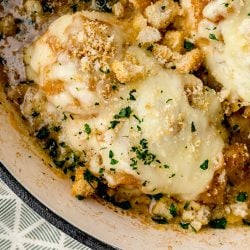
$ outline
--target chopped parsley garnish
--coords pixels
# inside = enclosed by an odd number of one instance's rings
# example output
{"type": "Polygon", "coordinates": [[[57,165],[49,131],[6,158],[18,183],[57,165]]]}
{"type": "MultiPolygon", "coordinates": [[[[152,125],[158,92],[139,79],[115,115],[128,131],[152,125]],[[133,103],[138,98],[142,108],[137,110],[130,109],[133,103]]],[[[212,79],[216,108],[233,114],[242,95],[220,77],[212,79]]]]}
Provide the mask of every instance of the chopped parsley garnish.
{"type": "Polygon", "coordinates": [[[178,224],[184,229],[188,229],[190,224],[191,223],[181,222],[178,224]]]}
{"type": "Polygon", "coordinates": [[[147,51],[148,51],[152,52],[154,47],[152,44],[147,47],[147,51]]]}
{"type": "Polygon", "coordinates": [[[134,89],[130,91],[129,94],[129,100],[134,101],[136,100],[135,96],[133,94],[137,91],[134,89]]]}
{"type": "Polygon", "coordinates": [[[210,221],[209,224],[211,228],[220,229],[224,229],[226,228],[227,222],[226,218],[222,217],[223,218],[215,219],[210,221]]]}
{"type": "Polygon", "coordinates": [[[115,165],[118,164],[119,161],[115,159],[111,159],[110,163],[111,165],[115,165]]]}
{"type": "Polygon", "coordinates": [[[243,224],[249,226],[250,226],[250,222],[249,218],[245,218],[243,219],[242,220],[243,224]]]}
{"type": "Polygon", "coordinates": [[[110,162],[111,165],[115,165],[118,164],[119,161],[113,158],[114,156],[114,154],[112,150],[110,150],[109,153],[109,158],[111,159],[110,162]]]}
{"type": "Polygon", "coordinates": [[[187,202],[185,203],[183,208],[185,209],[183,210],[187,210],[190,204],[191,203],[187,202]]]}
{"type": "Polygon", "coordinates": [[[58,132],[60,132],[61,128],[61,126],[55,126],[51,129],[53,129],[53,131],[58,132]]]}
{"type": "Polygon", "coordinates": [[[248,198],[248,193],[246,192],[239,192],[236,198],[237,201],[241,202],[245,202],[248,198]]]}
{"type": "Polygon", "coordinates": [[[166,164],[164,164],[163,167],[167,169],[171,167],[166,164]]]}
{"type": "Polygon", "coordinates": [[[114,116],[115,119],[128,118],[129,118],[132,112],[132,110],[130,106],[129,106],[125,108],[122,108],[118,114],[114,116]]]}
{"type": "Polygon", "coordinates": [[[176,174],[174,173],[170,176],[169,177],[169,178],[173,178],[176,174]]]}
{"type": "Polygon", "coordinates": [[[112,90],[117,90],[118,89],[117,85],[113,85],[111,86],[112,90]]]}
{"type": "Polygon", "coordinates": [[[78,4],[74,4],[70,6],[71,9],[73,13],[77,12],[78,8],[78,4]]]}
{"type": "Polygon", "coordinates": [[[136,159],[135,158],[131,158],[130,161],[131,161],[130,164],[130,168],[131,166],[133,170],[136,170],[137,168],[137,163],[138,163],[136,159]]]}
{"type": "Polygon", "coordinates": [[[173,100],[174,99],[169,99],[165,102],[167,103],[173,100]]]}
{"type": "Polygon", "coordinates": [[[223,3],[225,7],[228,7],[229,5],[229,3],[223,3]]]}
{"type": "Polygon", "coordinates": [[[152,220],[157,223],[160,224],[168,224],[168,222],[166,218],[158,216],[154,216],[153,218],[152,216],[152,220]]]}
{"type": "Polygon", "coordinates": [[[47,142],[45,148],[46,149],[49,151],[49,155],[53,158],[57,157],[58,153],[58,147],[57,143],[54,139],[50,138],[47,142]]]}
{"type": "Polygon", "coordinates": [[[43,127],[37,132],[36,136],[37,138],[43,140],[41,139],[46,139],[49,135],[50,133],[48,128],[47,127],[43,127]]]}
{"type": "Polygon", "coordinates": [[[127,106],[129,107],[122,108],[119,112],[119,113],[114,116],[114,119],[116,119],[110,122],[110,126],[109,129],[113,129],[120,123],[119,119],[125,118],[129,118],[132,112],[132,111],[131,107],[127,106]]]}
{"type": "Polygon", "coordinates": [[[209,160],[205,160],[200,166],[201,169],[203,170],[207,170],[208,168],[209,160]]]}
{"type": "Polygon", "coordinates": [[[51,6],[48,2],[48,0],[44,0],[43,2],[42,0],[42,8],[44,13],[52,13],[54,10],[53,6],[51,6]]]}
{"type": "Polygon", "coordinates": [[[90,124],[84,124],[84,131],[88,136],[91,132],[91,129],[89,125],[90,124]]]}
{"type": "Polygon", "coordinates": [[[141,120],[135,115],[132,116],[140,123],[144,122],[143,121],[143,119],[141,120]]]}
{"type": "Polygon", "coordinates": [[[93,105],[97,106],[100,105],[100,104],[101,103],[97,102],[93,105]]]}
{"type": "Polygon", "coordinates": [[[138,124],[137,126],[137,130],[140,131],[142,130],[140,126],[138,124]]]}
{"type": "Polygon", "coordinates": [[[83,200],[85,197],[81,195],[76,195],[76,198],[79,200],[83,200]]]}
{"type": "Polygon", "coordinates": [[[131,203],[128,201],[124,201],[122,202],[115,202],[114,205],[116,205],[116,206],[121,208],[125,210],[129,210],[131,207],[131,203]]]}
{"type": "Polygon", "coordinates": [[[121,121],[114,120],[110,122],[110,126],[109,129],[114,129],[120,122],[121,121]]]}
{"type": "Polygon", "coordinates": [[[194,132],[196,132],[196,128],[194,124],[194,122],[192,122],[191,125],[191,130],[192,134],[194,132]]]}
{"type": "Polygon", "coordinates": [[[105,74],[109,74],[111,72],[109,68],[104,69],[100,68],[99,67],[100,72],[104,73],[105,74]]]}
{"type": "Polygon", "coordinates": [[[173,204],[175,203],[171,203],[170,207],[169,208],[170,214],[174,217],[178,216],[177,215],[177,207],[173,204]]]}
{"type": "Polygon", "coordinates": [[[99,174],[102,175],[105,169],[104,168],[100,168],[99,170],[99,174]]]}
{"type": "Polygon", "coordinates": [[[36,111],[33,111],[32,113],[32,117],[36,117],[40,115],[40,113],[36,111]]]}
{"type": "Polygon", "coordinates": [[[109,152],[109,158],[112,159],[114,155],[113,151],[111,149],[109,152]]]}
{"type": "Polygon", "coordinates": [[[184,43],[184,47],[186,51],[190,51],[194,48],[194,44],[192,42],[185,40],[184,43]]]}
{"type": "Polygon", "coordinates": [[[84,173],[84,178],[88,183],[92,183],[94,181],[98,180],[87,168],[86,171],[84,173]]]}
{"type": "Polygon", "coordinates": [[[218,42],[218,40],[215,34],[211,33],[209,35],[209,39],[213,40],[217,40],[218,42]]]}
{"type": "Polygon", "coordinates": [[[237,131],[235,132],[240,131],[240,126],[238,124],[234,124],[232,128],[234,132],[235,131],[237,131]]]}
{"type": "Polygon", "coordinates": [[[60,168],[62,168],[64,166],[65,162],[65,160],[55,160],[53,161],[56,166],[60,168]]]}
{"type": "Polygon", "coordinates": [[[152,198],[156,200],[160,200],[163,196],[163,194],[161,193],[157,193],[159,194],[151,195],[150,194],[150,198],[152,198]]]}

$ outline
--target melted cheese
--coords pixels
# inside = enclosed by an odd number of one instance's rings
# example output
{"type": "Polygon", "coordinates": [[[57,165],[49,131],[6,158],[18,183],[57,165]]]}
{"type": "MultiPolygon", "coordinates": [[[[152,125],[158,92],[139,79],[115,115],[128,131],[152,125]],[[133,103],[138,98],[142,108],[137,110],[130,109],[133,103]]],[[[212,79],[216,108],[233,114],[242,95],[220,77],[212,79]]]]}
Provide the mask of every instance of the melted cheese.
{"type": "Polygon", "coordinates": [[[250,76],[250,19],[249,15],[250,9],[250,1],[244,1],[236,0],[229,3],[227,7],[220,1],[213,1],[205,8],[203,13],[205,17],[211,20],[217,20],[218,18],[223,19],[219,22],[213,24],[214,28],[211,28],[211,22],[209,22],[205,19],[200,24],[199,30],[202,37],[208,38],[210,33],[215,34],[219,41],[210,39],[209,44],[202,46],[205,53],[207,67],[219,83],[221,83],[228,92],[232,99],[241,98],[246,105],[250,105],[250,84],[249,80],[250,76]],[[213,11],[216,7],[217,11],[213,11]],[[207,27],[206,23],[210,23],[207,27]]]}
{"type": "MultiPolygon", "coordinates": [[[[74,34],[82,34],[77,24],[80,14],[76,14],[71,17],[67,16],[61,18],[50,27],[49,31],[27,49],[26,58],[28,76],[39,84],[41,90],[46,94],[48,101],[56,107],[58,112],[68,112],[74,115],[74,119],[61,120],[62,131],[61,140],[75,150],[86,153],[89,169],[97,176],[100,168],[104,169],[103,176],[111,187],[132,183],[143,192],[149,194],[164,193],[177,196],[183,199],[194,199],[208,187],[216,170],[222,166],[223,161],[222,152],[224,144],[216,129],[217,121],[220,117],[220,104],[214,92],[210,90],[205,91],[200,80],[191,75],[183,75],[170,71],[163,70],[152,57],[146,55],[141,48],[131,46],[126,52],[135,56],[137,62],[145,68],[146,75],[142,79],[124,85],[120,84],[118,90],[105,99],[101,96],[102,87],[109,78],[99,76],[107,75],[95,69],[96,65],[104,63],[107,68],[110,61],[117,57],[115,52],[106,60],[94,54],[95,59],[86,66],[86,61],[91,60],[88,50],[85,55],[72,54],[77,48],[72,48],[72,42],[66,45],[71,33],[68,34],[65,27],[71,27],[71,30],[78,29],[74,34]],[[90,85],[93,75],[102,81],[102,86],[96,85],[93,89],[90,85]],[[48,47],[48,40],[52,37],[57,37],[58,46],[54,43],[48,47]],[[208,167],[205,171],[200,166],[208,160],[208,167]],[[114,128],[110,128],[111,124],[115,119],[118,123],[114,128]],[[87,123],[92,132],[87,133],[85,129],[87,123]],[[128,99],[132,92],[135,100],[128,99]],[[59,84],[60,88],[54,88],[55,84],[59,84]],[[47,89],[46,84],[52,84],[47,89]],[[126,110],[125,116],[122,110],[126,110]],[[91,72],[88,67],[92,67],[91,72]],[[98,107],[94,104],[98,102],[98,107]]],[[[112,44],[115,48],[119,47],[119,39],[114,38],[112,44]]],[[[112,33],[109,38],[118,34],[109,27],[104,29],[112,33]]]]}

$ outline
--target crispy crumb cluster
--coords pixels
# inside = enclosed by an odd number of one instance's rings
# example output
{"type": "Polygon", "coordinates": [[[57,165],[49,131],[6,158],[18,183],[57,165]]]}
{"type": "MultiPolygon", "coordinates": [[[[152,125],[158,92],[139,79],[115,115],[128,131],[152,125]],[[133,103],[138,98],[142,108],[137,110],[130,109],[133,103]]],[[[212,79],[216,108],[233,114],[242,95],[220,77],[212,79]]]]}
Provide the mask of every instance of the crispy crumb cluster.
{"type": "MultiPolygon", "coordinates": [[[[186,36],[187,32],[182,30],[187,27],[180,25],[175,25],[180,18],[184,18],[185,14],[179,4],[172,0],[146,1],[140,1],[133,0],[129,1],[121,1],[116,4],[113,9],[114,14],[120,18],[126,16],[124,10],[128,9],[128,6],[131,6],[135,13],[132,24],[136,31],[136,41],[139,46],[152,53],[158,62],[164,67],[168,69],[174,69],[181,73],[189,73],[198,70],[203,61],[203,54],[200,49],[195,48],[191,38],[186,36]]],[[[126,63],[130,65],[130,62],[126,63]]]]}
{"type": "MultiPolygon", "coordinates": [[[[66,12],[74,13],[72,24],[59,34],[54,30],[43,35],[43,53],[52,52],[46,58],[48,65],[42,73],[38,62],[36,70],[28,72],[29,80],[7,90],[9,99],[19,107],[29,126],[30,133],[34,135],[52,160],[52,164],[70,176],[72,180],[72,195],[81,200],[90,196],[99,196],[119,207],[145,215],[158,224],[177,223],[182,229],[196,232],[207,226],[224,230],[228,224],[250,224],[249,194],[250,162],[250,107],[242,105],[242,100],[238,99],[233,102],[227,99],[228,95],[226,90],[221,91],[220,86],[203,66],[204,55],[199,46],[202,44],[223,42],[221,31],[215,28],[215,24],[226,18],[235,11],[238,3],[243,4],[243,1],[203,0],[178,1],[170,0],[121,0],[119,1],[107,1],[101,6],[90,5],[92,1],[70,5],[66,12]],[[140,93],[137,88],[138,80],[145,80],[154,71],[149,67],[157,64],[156,70],[168,69],[171,73],[176,72],[181,73],[186,80],[183,93],[192,109],[206,113],[212,123],[218,124],[217,131],[223,138],[226,145],[223,152],[223,159],[204,160],[199,167],[199,171],[205,171],[212,165],[221,167],[214,172],[213,178],[202,193],[194,200],[186,201],[177,195],[172,196],[165,193],[143,192],[150,183],[149,179],[141,183],[134,175],[117,171],[116,167],[119,162],[118,154],[114,153],[118,146],[108,150],[106,156],[111,167],[105,170],[100,152],[106,151],[108,147],[102,147],[97,155],[93,154],[95,145],[106,140],[112,145],[112,140],[119,136],[119,129],[130,119],[134,120],[127,133],[122,136],[122,146],[126,146],[125,139],[132,135],[137,138],[143,133],[144,118],[135,112],[140,93]],[[77,142],[76,149],[65,140],[64,131],[72,131],[72,137],[84,139],[77,142]],[[76,12],[81,10],[82,5],[88,9],[93,7],[100,12],[93,12],[90,18],[76,12]],[[216,116],[216,105],[213,101],[218,94],[223,107],[222,115],[216,116]],[[206,17],[198,27],[201,38],[195,40],[192,32],[195,31],[202,15],[206,17]],[[110,100],[115,101],[112,108],[117,106],[117,112],[113,115],[107,104],[110,100]],[[104,113],[105,119],[99,120],[97,127],[91,119],[98,119],[98,113],[104,113]],[[82,146],[89,143],[93,136],[97,138],[87,150],[82,150],[82,146]],[[213,90],[202,84],[192,73],[204,80],[204,84],[209,86],[215,86],[213,90]],[[120,95],[119,89],[128,88],[125,96],[120,95]],[[32,78],[36,73],[42,75],[38,78],[32,78]],[[74,123],[79,125],[79,130],[74,128],[74,123]],[[144,51],[141,59],[139,51],[144,51]],[[101,12],[110,12],[107,16],[101,12]],[[103,125],[107,131],[104,135],[103,125]],[[91,121],[85,123],[84,119],[91,121]],[[91,161],[85,161],[89,157],[91,161]]],[[[129,168],[141,175],[136,165],[143,159],[152,163],[149,167],[171,169],[170,165],[162,163],[148,146],[153,139],[161,140],[165,136],[173,136],[188,127],[191,142],[180,150],[198,154],[198,149],[207,142],[201,139],[192,141],[198,133],[200,123],[186,123],[186,113],[172,110],[176,102],[171,98],[165,98],[163,103],[150,119],[152,123],[160,118],[163,110],[167,114],[163,123],[168,125],[165,131],[159,126],[152,133],[148,141],[143,139],[128,150],[130,157],[129,168]]],[[[24,4],[24,9],[29,21],[37,25],[44,21],[49,15],[53,15],[58,7],[63,5],[64,1],[55,1],[50,5],[45,5],[39,0],[26,0],[24,4]]],[[[20,23],[9,14],[0,18],[0,39],[12,36],[18,31],[20,23]]],[[[247,16],[239,27],[240,34],[249,40],[249,21],[247,16]]],[[[167,92],[159,89],[157,101],[167,92]]],[[[145,109],[150,110],[153,105],[145,103],[145,109]]],[[[174,179],[176,173],[172,173],[167,179],[174,179]]],[[[35,57],[31,46],[30,58],[35,57]]],[[[4,62],[0,56],[0,66],[4,62]]],[[[150,88],[153,94],[154,86],[150,88]]]]}

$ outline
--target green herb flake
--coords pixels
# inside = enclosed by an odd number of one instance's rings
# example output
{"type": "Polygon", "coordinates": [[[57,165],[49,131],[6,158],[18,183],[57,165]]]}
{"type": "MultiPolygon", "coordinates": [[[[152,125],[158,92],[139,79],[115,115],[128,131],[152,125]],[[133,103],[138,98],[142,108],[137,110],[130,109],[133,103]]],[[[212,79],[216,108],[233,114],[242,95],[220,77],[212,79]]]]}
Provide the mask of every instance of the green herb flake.
{"type": "Polygon", "coordinates": [[[114,154],[112,150],[110,150],[109,153],[109,157],[111,160],[114,156],[114,154]]]}
{"type": "Polygon", "coordinates": [[[78,4],[74,4],[70,6],[71,9],[73,13],[77,12],[78,8],[78,4]]]}
{"type": "Polygon", "coordinates": [[[158,216],[155,216],[151,218],[152,220],[158,224],[168,224],[168,222],[166,218],[158,216]]]}
{"type": "Polygon", "coordinates": [[[111,159],[110,163],[111,165],[115,165],[118,164],[119,161],[115,159],[111,159]]]}
{"type": "Polygon", "coordinates": [[[229,6],[229,3],[223,3],[224,6],[227,7],[229,6]]]}
{"type": "Polygon", "coordinates": [[[222,217],[223,218],[215,219],[210,221],[209,224],[211,228],[220,229],[225,229],[227,225],[227,221],[226,218],[222,217]]]}
{"type": "Polygon", "coordinates": [[[36,111],[33,111],[32,113],[32,117],[34,117],[34,118],[40,115],[40,113],[36,111]]]}
{"type": "Polygon", "coordinates": [[[85,197],[81,195],[76,195],[76,197],[78,200],[82,200],[86,198],[85,197]]]}
{"type": "Polygon", "coordinates": [[[186,51],[190,51],[194,49],[194,44],[191,42],[187,40],[185,40],[184,43],[184,47],[186,51]]]}
{"type": "Polygon", "coordinates": [[[53,129],[53,131],[58,132],[60,132],[62,128],[60,127],[62,126],[55,126],[51,129],[53,129]]]}
{"type": "Polygon", "coordinates": [[[92,182],[97,180],[97,179],[87,168],[86,171],[84,173],[84,178],[88,183],[92,183],[92,182]]]}
{"type": "Polygon", "coordinates": [[[169,206],[169,211],[172,216],[175,217],[177,216],[177,207],[173,204],[175,203],[171,203],[170,208],[169,206]]]}
{"type": "Polygon", "coordinates": [[[132,207],[130,202],[128,201],[124,201],[122,202],[115,202],[115,204],[116,206],[125,210],[128,210],[132,207]]]}
{"type": "Polygon", "coordinates": [[[215,34],[211,33],[209,35],[209,39],[218,41],[218,40],[215,34]]]}
{"type": "Polygon", "coordinates": [[[179,224],[181,227],[182,228],[186,230],[189,228],[190,223],[182,222],[179,223],[179,224]]]}
{"type": "Polygon", "coordinates": [[[243,224],[249,226],[250,226],[250,222],[249,218],[245,218],[243,219],[242,220],[243,224]]]}
{"type": "Polygon", "coordinates": [[[114,120],[110,122],[110,126],[109,129],[114,129],[120,122],[121,121],[114,120]]]}
{"type": "Polygon", "coordinates": [[[137,126],[137,130],[140,131],[142,130],[140,126],[138,124],[137,126]]]}
{"type": "Polygon", "coordinates": [[[152,44],[147,47],[147,51],[148,51],[152,52],[154,47],[152,44]]]}
{"type": "Polygon", "coordinates": [[[191,125],[191,131],[192,133],[196,132],[196,128],[194,122],[192,122],[191,125]]]}
{"type": "Polygon", "coordinates": [[[138,163],[136,159],[135,158],[131,158],[130,160],[131,162],[130,163],[130,167],[134,170],[138,169],[137,168],[137,163],[138,163]]]}
{"type": "Polygon", "coordinates": [[[114,116],[115,119],[128,118],[129,118],[132,112],[132,110],[130,106],[129,106],[125,108],[122,108],[118,114],[114,116]]]}
{"type": "Polygon", "coordinates": [[[172,178],[177,175],[174,173],[170,176],[168,177],[170,178],[172,178]]]}
{"type": "Polygon", "coordinates": [[[129,100],[134,101],[137,99],[135,97],[134,94],[136,91],[135,89],[132,89],[129,93],[129,100]]]}
{"type": "Polygon", "coordinates": [[[241,202],[245,202],[248,198],[248,193],[246,192],[239,192],[236,198],[237,201],[241,202]]]}
{"type": "Polygon", "coordinates": [[[185,202],[184,207],[183,206],[184,210],[187,210],[190,204],[189,202],[185,202]]]}
{"type": "Polygon", "coordinates": [[[150,195],[150,197],[156,200],[160,200],[163,196],[163,194],[161,193],[157,193],[159,194],[150,195]]]}
{"type": "Polygon", "coordinates": [[[84,132],[89,135],[91,133],[91,129],[89,125],[90,124],[84,124],[84,132]]]}
{"type": "Polygon", "coordinates": [[[100,168],[99,170],[99,174],[102,175],[103,174],[105,169],[104,168],[100,168]]]}
{"type": "Polygon", "coordinates": [[[209,160],[205,160],[200,166],[200,169],[205,170],[209,169],[208,168],[209,160]]]}
{"type": "Polygon", "coordinates": [[[111,72],[109,68],[104,69],[100,68],[99,67],[100,72],[104,73],[105,74],[109,74],[111,72]]]}
{"type": "Polygon", "coordinates": [[[48,128],[47,127],[43,127],[37,132],[36,137],[41,140],[44,139],[48,138],[48,137],[50,133],[48,128]]]}
{"type": "Polygon", "coordinates": [[[169,99],[165,102],[168,103],[174,99],[169,99]]]}

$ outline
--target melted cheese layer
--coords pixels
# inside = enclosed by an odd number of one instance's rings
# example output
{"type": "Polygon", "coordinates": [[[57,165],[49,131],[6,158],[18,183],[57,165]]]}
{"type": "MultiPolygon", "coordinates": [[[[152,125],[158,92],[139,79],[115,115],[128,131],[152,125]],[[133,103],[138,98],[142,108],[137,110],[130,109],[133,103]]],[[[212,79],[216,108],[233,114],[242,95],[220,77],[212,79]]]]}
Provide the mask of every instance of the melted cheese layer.
{"type": "Polygon", "coordinates": [[[250,81],[249,83],[250,75],[250,19],[249,15],[250,9],[250,2],[238,0],[231,2],[228,7],[223,1],[212,1],[204,10],[204,16],[211,20],[215,20],[223,18],[220,22],[211,24],[206,26],[207,20],[203,20],[200,24],[199,30],[203,37],[208,38],[211,33],[215,35],[218,39],[221,35],[220,41],[210,39],[209,44],[203,47],[205,54],[207,67],[215,78],[220,83],[230,92],[230,96],[234,99],[239,97],[244,101],[246,106],[250,104],[250,81]],[[214,11],[215,7],[218,11],[214,11]]]}
{"type": "MultiPolygon", "coordinates": [[[[26,50],[26,59],[28,76],[35,81],[46,95],[48,100],[56,109],[60,113],[67,112],[74,115],[74,119],[61,120],[62,133],[60,139],[73,149],[86,154],[90,171],[97,176],[102,172],[110,187],[132,184],[143,192],[149,194],[163,193],[177,196],[183,199],[193,199],[206,190],[214,176],[214,172],[222,166],[223,161],[222,152],[224,144],[216,129],[217,121],[220,117],[220,104],[214,92],[208,89],[204,90],[201,81],[192,75],[183,75],[170,71],[163,70],[150,56],[145,54],[142,49],[131,47],[126,51],[135,56],[139,64],[145,67],[147,73],[145,77],[132,83],[120,84],[117,90],[106,99],[102,98],[103,88],[109,80],[106,72],[94,69],[96,64],[107,63],[101,66],[109,67],[109,62],[117,57],[115,52],[105,62],[96,53],[94,61],[87,63],[91,59],[87,51],[80,55],[71,52],[78,51],[79,42],[71,43],[73,39],[87,39],[78,24],[82,19],[81,14],[76,14],[72,16],[65,16],[56,21],[44,35],[26,50]],[[96,86],[92,87],[93,75],[101,80],[96,86]],[[53,46],[48,41],[53,38],[57,38],[53,46]],[[76,30],[72,39],[72,29],[76,30]],[[112,121],[117,123],[112,128],[112,121]],[[86,133],[86,126],[90,128],[86,133]]],[[[116,37],[118,28],[105,27],[102,34],[97,35],[98,31],[94,31],[96,39],[111,39],[112,46],[119,48],[120,41],[116,37]],[[106,31],[112,35],[106,35],[106,31]]],[[[100,27],[99,22],[95,21],[96,27],[100,27]]]]}

